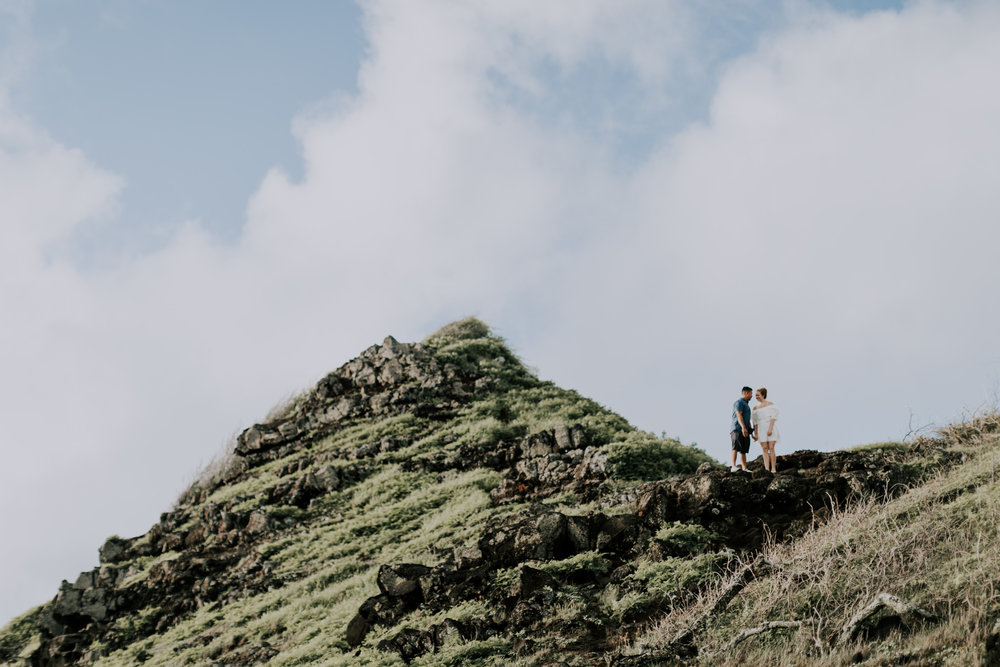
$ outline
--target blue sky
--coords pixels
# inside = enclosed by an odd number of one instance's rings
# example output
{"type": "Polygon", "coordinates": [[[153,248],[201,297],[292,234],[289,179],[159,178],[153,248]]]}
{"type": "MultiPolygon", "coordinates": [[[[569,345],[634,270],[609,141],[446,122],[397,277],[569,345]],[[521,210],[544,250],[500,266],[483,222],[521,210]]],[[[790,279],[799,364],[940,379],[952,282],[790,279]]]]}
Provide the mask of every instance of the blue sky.
{"type": "Polygon", "coordinates": [[[541,375],[607,404],[641,428],[695,442],[719,460],[728,456],[728,409],[742,384],[766,385],[783,411],[783,448],[824,450],[895,438],[996,402],[1000,377],[992,287],[1000,276],[991,252],[1000,240],[995,184],[1000,176],[998,8],[987,2],[833,3],[531,1],[427,2],[220,2],[0,0],[0,413],[5,461],[0,514],[0,570],[18,575],[0,578],[0,619],[54,596],[60,580],[92,567],[104,537],[143,533],[229,437],[386,334],[415,341],[447,321],[474,313],[492,324],[541,375]]]}
{"type": "Polygon", "coordinates": [[[365,45],[359,6],[349,2],[298,1],[293,8],[275,2],[97,2],[42,2],[32,5],[30,17],[33,51],[29,74],[12,89],[12,102],[60,142],[78,148],[101,166],[124,176],[127,183],[119,201],[124,212],[107,228],[80,239],[83,260],[95,260],[107,243],[141,249],[163,242],[166,230],[191,217],[225,240],[234,239],[243,223],[246,202],[257,186],[264,170],[277,164],[293,172],[299,167],[295,141],[290,131],[291,118],[339,93],[352,95],[365,45]]]}

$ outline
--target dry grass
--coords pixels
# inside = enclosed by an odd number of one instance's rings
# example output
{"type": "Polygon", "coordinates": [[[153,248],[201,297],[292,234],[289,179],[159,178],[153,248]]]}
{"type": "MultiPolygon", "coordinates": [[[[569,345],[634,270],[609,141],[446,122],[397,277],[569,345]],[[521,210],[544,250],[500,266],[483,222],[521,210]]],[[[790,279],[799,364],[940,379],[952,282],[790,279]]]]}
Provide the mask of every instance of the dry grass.
{"type": "MultiPolygon", "coordinates": [[[[986,634],[1000,614],[1000,488],[996,471],[1000,463],[1000,417],[990,413],[940,431],[954,448],[969,453],[970,461],[890,501],[878,497],[861,500],[845,511],[834,511],[828,521],[799,540],[785,544],[769,544],[761,555],[776,566],[774,573],[756,579],[694,636],[702,662],[715,665],[769,664],[790,665],[897,664],[901,661],[946,665],[981,664],[986,634]],[[893,594],[937,615],[938,622],[924,622],[902,615],[903,624],[892,630],[885,611],[872,620],[882,629],[867,631],[847,643],[837,639],[852,616],[881,593],[893,594]],[[736,646],[727,645],[741,631],[777,621],[799,621],[799,628],[776,628],[757,634],[736,646]]],[[[629,654],[667,649],[672,639],[718,597],[726,582],[722,580],[690,605],[674,610],[624,651],[629,654]]]]}

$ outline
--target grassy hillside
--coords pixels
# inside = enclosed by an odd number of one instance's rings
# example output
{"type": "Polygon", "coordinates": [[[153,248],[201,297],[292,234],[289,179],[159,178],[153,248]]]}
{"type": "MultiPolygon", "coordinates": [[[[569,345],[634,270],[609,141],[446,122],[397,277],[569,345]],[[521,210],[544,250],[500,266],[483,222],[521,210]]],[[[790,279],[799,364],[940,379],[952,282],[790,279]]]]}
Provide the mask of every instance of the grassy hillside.
{"type": "MultiPolygon", "coordinates": [[[[13,660],[30,656],[42,640],[72,642],[60,655],[98,665],[162,665],[267,662],[274,665],[400,664],[400,656],[374,649],[391,631],[443,621],[418,609],[393,628],[376,627],[357,649],[345,642],[345,629],[364,601],[379,592],[375,580],[381,564],[403,562],[433,566],[463,547],[475,547],[486,523],[503,521],[542,499],[551,507],[578,513],[609,505],[643,480],[689,472],[709,459],[703,452],[641,432],[591,400],[537,379],[483,323],[471,319],[451,324],[414,347],[401,346],[388,339],[276,412],[257,432],[294,435],[268,451],[250,448],[257,441],[245,433],[236,449],[211,466],[147,535],[131,539],[111,538],[102,550],[102,567],[92,577],[114,583],[103,586],[64,584],[54,609],[67,609],[65,599],[98,590],[107,611],[77,620],[78,612],[49,615],[49,631],[36,610],[0,632],[2,659],[13,660]],[[543,488],[544,475],[515,474],[490,453],[551,435],[560,429],[578,446],[555,462],[569,470],[588,465],[587,485],[543,488]],[[372,414],[354,409],[317,426],[315,416],[350,399],[372,414]],[[338,403],[324,396],[332,385],[339,386],[338,403]],[[507,470],[508,488],[501,498],[497,494],[507,470]]],[[[511,641],[500,636],[453,645],[424,661],[436,664],[510,655],[511,641]]],[[[485,602],[473,600],[447,611],[448,618],[458,621],[489,615],[485,602]]],[[[55,660],[51,651],[35,661],[55,660]]]]}
{"type": "Polygon", "coordinates": [[[1000,462],[1000,417],[989,414],[943,430],[939,437],[825,453],[805,450],[780,456],[777,476],[753,462],[749,473],[730,473],[696,449],[642,432],[588,398],[536,378],[486,325],[472,318],[447,326],[417,345],[386,338],[241,434],[144,536],[108,539],[100,549],[101,566],[59,586],[55,599],[0,630],[0,663],[39,665],[244,665],[656,665],[661,664],[924,665],[1000,664],[1000,490],[995,470],[1000,462]]]}
{"type": "MultiPolygon", "coordinates": [[[[717,605],[733,578],[721,577],[695,603],[674,608],[639,637],[623,646],[622,655],[637,658],[632,664],[672,659],[678,652],[700,663],[716,665],[969,665],[996,664],[1000,615],[1000,418],[993,413],[943,430],[940,440],[950,451],[961,453],[963,464],[941,470],[926,482],[889,501],[877,495],[864,498],[794,542],[767,545],[761,553],[747,554],[733,571],[756,564],[757,576],[727,604],[717,605]],[[701,619],[686,648],[674,639],[701,619]],[[914,607],[877,604],[881,593],[914,607]],[[743,639],[748,630],[762,630],[743,639]],[[759,558],[772,566],[762,569],[759,558]],[[858,624],[865,611],[873,612],[858,624]],[[994,651],[987,657],[988,642],[994,651]]],[[[882,448],[901,448],[905,445],[888,443],[882,448]]]]}

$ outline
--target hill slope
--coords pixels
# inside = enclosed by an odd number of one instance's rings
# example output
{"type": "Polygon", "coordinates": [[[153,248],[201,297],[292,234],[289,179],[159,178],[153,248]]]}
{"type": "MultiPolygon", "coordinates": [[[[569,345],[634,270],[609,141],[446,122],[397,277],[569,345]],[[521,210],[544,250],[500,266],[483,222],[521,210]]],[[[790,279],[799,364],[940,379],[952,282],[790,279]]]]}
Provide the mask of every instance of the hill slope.
{"type": "MultiPolygon", "coordinates": [[[[943,618],[942,601],[958,599],[970,580],[958,578],[932,599],[903,584],[858,576],[850,593],[799,585],[845,564],[840,559],[862,552],[873,525],[859,523],[849,545],[821,546],[826,534],[847,520],[894,508],[898,529],[917,523],[920,492],[952,500],[927,502],[941,508],[990,486],[986,428],[954,429],[948,438],[848,452],[800,452],[780,457],[777,477],[755,466],[751,475],[724,472],[701,451],[643,433],[592,401],[537,379],[484,324],[471,318],[445,327],[419,345],[387,339],[330,374],[271,418],[244,431],[226,457],[203,474],[148,533],[133,539],[110,538],[100,549],[101,566],[60,587],[56,599],[16,620],[0,633],[0,661],[41,665],[80,664],[456,664],[644,664],[727,660],[753,650],[766,662],[795,648],[791,664],[877,655],[883,639],[859,631],[838,645],[831,634],[860,599],[882,584],[943,618]],[[719,650],[740,628],[764,618],[799,623],[796,629],[770,628],[724,652],[719,650]],[[811,551],[827,555],[823,561],[798,563],[811,551]],[[747,568],[762,552],[771,566],[747,568]],[[741,585],[724,591],[734,572],[741,585]]],[[[979,596],[980,610],[932,627],[973,624],[977,633],[965,655],[982,654],[992,608],[979,596]]],[[[859,628],[887,616],[881,608],[859,628]]],[[[911,641],[897,631],[896,648],[911,641]]],[[[996,544],[996,530],[979,544],[996,544]]]]}
{"type": "Polygon", "coordinates": [[[942,430],[938,439],[924,442],[922,449],[935,454],[916,460],[933,474],[894,499],[882,494],[868,495],[795,541],[768,544],[761,551],[748,554],[730,576],[720,578],[697,601],[673,608],[617,654],[621,664],[646,665],[692,660],[715,665],[1000,665],[1000,449],[1000,415],[987,414],[942,430]]]}

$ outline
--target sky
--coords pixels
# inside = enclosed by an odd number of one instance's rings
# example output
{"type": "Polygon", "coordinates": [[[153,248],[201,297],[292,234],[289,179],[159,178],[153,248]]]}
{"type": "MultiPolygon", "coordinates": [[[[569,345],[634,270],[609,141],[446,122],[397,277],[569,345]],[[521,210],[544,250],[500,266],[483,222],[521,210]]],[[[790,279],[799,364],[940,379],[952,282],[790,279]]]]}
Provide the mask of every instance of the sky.
{"type": "Polygon", "coordinates": [[[582,392],[646,430],[696,444],[720,461],[728,458],[730,408],[743,385],[766,386],[781,411],[781,451],[840,448],[912,437],[998,404],[1000,353],[996,345],[1000,183],[1000,6],[993,2],[695,1],[528,0],[320,2],[149,0],[0,0],[0,535],[0,624],[56,595],[59,583],[97,565],[97,549],[108,535],[142,535],[233,435],[386,335],[415,342],[449,321],[473,314],[489,323],[542,378],[582,392]]]}

